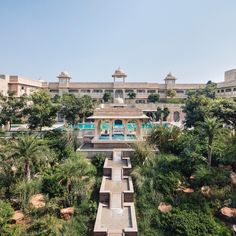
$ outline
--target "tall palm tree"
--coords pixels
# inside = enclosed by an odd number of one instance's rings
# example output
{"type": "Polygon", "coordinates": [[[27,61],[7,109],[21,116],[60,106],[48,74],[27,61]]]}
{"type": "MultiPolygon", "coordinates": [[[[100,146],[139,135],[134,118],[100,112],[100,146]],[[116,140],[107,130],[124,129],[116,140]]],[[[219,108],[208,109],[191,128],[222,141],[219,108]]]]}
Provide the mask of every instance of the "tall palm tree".
{"type": "Polygon", "coordinates": [[[17,167],[21,167],[22,171],[22,175],[26,178],[27,181],[30,181],[32,177],[32,171],[33,167],[35,168],[39,164],[44,164],[48,162],[51,158],[50,152],[44,141],[36,136],[30,135],[21,135],[16,139],[11,141],[8,146],[8,156],[14,158],[17,167]]]}
{"type": "Polygon", "coordinates": [[[218,120],[217,117],[205,117],[203,122],[199,122],[198,124],[201,129],[202,129],[204,134],[207,136],[208,142],[208,165],[210,168],[212,161],[213,144],[215,136],[221,132],[222,130],[222,120],[218,120]]]}
{"type": "Polygon", "coordinates": [[[77,197],[81,196],[79,197],[87,196],[91,190],[93,185],[94,185],[95,181],[94,175],[96,171],[93,165],[88,162],[84,157],[76,155],[77,154],[71,154],[73,155],[64,161],[64,162],[59,168],[57,173],[59,181],[61,184],[65,185],[67,192],[67,200],[69,205],[71,205],[76,201],[77,197]]]}

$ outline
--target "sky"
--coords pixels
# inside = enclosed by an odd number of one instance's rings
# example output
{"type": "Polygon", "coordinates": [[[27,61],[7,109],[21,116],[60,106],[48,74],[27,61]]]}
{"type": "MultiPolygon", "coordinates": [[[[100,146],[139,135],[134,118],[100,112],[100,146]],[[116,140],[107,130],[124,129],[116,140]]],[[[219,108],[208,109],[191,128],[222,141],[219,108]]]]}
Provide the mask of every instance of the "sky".
{"type": "Polygon", "coordinates": [[[112,82],[111,74],[120,66],[128,75],[127,82],[150,82],[163,83],[166,74],[170,72],[176,76],[178,83],[206,83],[209,79],[216,82],[224,80],[224,71],[236,68],[236,0],[230,0],[86,0],[0,0],[0,74],[18,75],[34,79],[42,79],[46,81],[57,81],[56,76],[62,71],[68,71],[72,78],[72,82],[112,82]]]}

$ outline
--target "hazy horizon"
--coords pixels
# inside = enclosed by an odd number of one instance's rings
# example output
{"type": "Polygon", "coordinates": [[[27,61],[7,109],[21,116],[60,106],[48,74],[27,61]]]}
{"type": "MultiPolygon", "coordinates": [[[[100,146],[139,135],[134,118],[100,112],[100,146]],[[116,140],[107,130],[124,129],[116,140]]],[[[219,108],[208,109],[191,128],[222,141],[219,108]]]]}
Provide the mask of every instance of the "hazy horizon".
{"type": "Polygon", "coordinates": [[[206,83],[209,79],[216,82],[223,81],[225,71],[236,68],[236,43],[235,17],[236,1],[232,0],[225,1],[217,0],[202,0],[191,2],[187,0],[173,1],[145,0],[122,0],[118,2],[105,0],[94,1],[90,0],[85,1],[77,0],[65,1],[61,0],[39,1],[21,0],[23,1],[5,1],[0,3],[1,10],[0,21],[1,32],[0,45],[1,56],[0,61],[0,74],[19,75],[23,77],[48,81],[57,81],[56,76],[62,71],[68,71],[72,78],[72,82],[112,82],[111,74],[120,66],[128,75],[127,82],[144,82],[163,83],[166,74],[170,72],[178,78],[177,83],[206,83]]]}

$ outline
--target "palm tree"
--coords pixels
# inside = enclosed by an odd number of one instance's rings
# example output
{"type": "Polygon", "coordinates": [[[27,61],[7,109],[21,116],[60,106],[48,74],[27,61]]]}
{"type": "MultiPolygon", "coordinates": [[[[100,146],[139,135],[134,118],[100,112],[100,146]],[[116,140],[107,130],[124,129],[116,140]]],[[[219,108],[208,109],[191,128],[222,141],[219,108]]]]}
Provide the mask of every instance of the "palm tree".
{"type": "Polygon", "coordinates": [[[79,197],[87,196],[91,190],[95,182],[94,173],[96,172],[94,166],[87,161],[84,157],[73,154],[73,155],[68,158],[64,162],[59,168],[57,173],[59,181],[61,184],[65,185],[67,192],[67,201],[69,205],[71,205],[76,201],[77,197],[81,196],[79,197]]]}
{"type": "Polygon", "coordinates": [[[180,128],[176,126],[168,127],[166,127],[157,125],[155,126],[154,126],[150,133],[149,138],[148,136],[148,141],[151,145],[155,145],[161,152],[168,152],[170,142],[176,141],[179,136],[180,136],[181,132],[180,128]]]}
{"type": "Polygon", "coordinates": [[[201,129],[202,129],[204,134],[207,136],[208,140],[208,165],[210,168],[212,160],[213,144],[215,136],[221,132],[222,130],[222,120],[218,120],[217,117],[205,117],[203,122],[199,122],[198,124],[201,129]]]}
{"type": "Polygon", "coordinates": [[[32,135],[21,135],[16,139],[11,141],[8,146],[8,156],[13,158],[15,161],[17,167],[21,166],[22,171],[27,181],[30,181],[32,177],[32,168],[38,167],[37,166],[37,164],[44,163],[50,160],[51,158],[50,152],[44,141],[44,140],[32,135]]]}

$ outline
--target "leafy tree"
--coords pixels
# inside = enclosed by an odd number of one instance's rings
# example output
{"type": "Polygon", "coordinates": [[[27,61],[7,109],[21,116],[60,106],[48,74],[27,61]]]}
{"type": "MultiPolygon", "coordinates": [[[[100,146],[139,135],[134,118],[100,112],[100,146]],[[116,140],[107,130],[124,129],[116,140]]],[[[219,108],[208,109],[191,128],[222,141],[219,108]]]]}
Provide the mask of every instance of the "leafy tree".
{"type": "Polygon", "coordinates": [[[212,158],[213,143],[214,141],[215,136],[220,133],[221,130],[222,132],[222,121],[218,120],[216,117],[210,118],[212,117],[206,117],[204,120],[204,122],[200,122],[198,123],[200,127],[201,128],[203,133],[207,136],[208,140],[208,165],[211,166],[212,158]]]}
{"type": "Polygon", "coordinates": [[[206,236],[218,236],[225,235],[230,236],[230,232],[226,228],[219,225],[214,219],[211,215],[204,213],[200,211],[193,211],[185,210],[175,209],[172,211],[162,215],[161,220],[161,225],[164,231],[168,232],[172,235],[185,236],[194,236],[196,235],[201,236],[205,235],[206,236]]]}
{"type": "Polygon", "coordinates": [[[129,99],[135,99],[136,97],[136,93],[133,91],[129,91],[127,95],[128,95],[129,99]]]}
{"type": "Polygon", "coordinates": [[[157,121],[160,120],[160,124],[162,125],[162,121],[166,121],[167,118],[170,112],[168,108],[166,107],[162,109],[163,108],[157,107],[157,110],[154,114],[155,118],[157,121]]]}
{"type": "Polygon", "coordinates": [[[19,170],[23,173],[21,173],[24,178],[29,182],[32,178],[32,170],[34,170],[34,174],[36,173],[35,171],[40,169],[36,168],[38,164],[42,164],[45,165],[50,159],[52,154],[48,149],[43,140],[35,136],[25,135],[23,135],[18,137],[18,139],[12,140],[9,145],[8,148],[8,156],[14,158],[15,162],[15,164],[19,170]]]}
{"type": "Polygon", "coordinates": [[[2,227],[9,222],[10,219],[13,214],[14,210],[13,209],[9,203],[2,200],[0,200],[0,210],[1,208],[0,215],[0,231],[2,227]]]}
{"type": "Polygon", "coordinates": [[[185,112],[185,123],[186,127],[191,127],[196,125],[196,122],[200,122],[204,121],[204,118],[207,114],[209,117],[210,113],[211,99],[203,95],[199,95],[193,94],[195,95],[188,96],[188,97],[185,102],[185,104],[183,108],[183,112],[185,112]]]}
{"type": "Polygon", "coordinates": [[[210,110],[214,117],[218,117],[220,119],[226,124],[231,125],[229,126],[235,127],[236,125],[236,101],[231,98],[218,98],[213,100],[210,106],[210,110]]]}
{"type": "Polygon", "coordinates": [[[79,117],[80,107],[79,98],[77,98],[74,94],[64,93],[61,98],[60,103],[61,103],[60,114],[64,117],[68,124],[70,124],[74,125],[79,121],[79,117]]]}
{"type": "Polygon", "coordinates": [[[11,128],[11,124],[14,123],[21,123],[21,120],[23,116],[22,110],[23,108],[26,104],[26,97],[24,96],[22,96],[18,98],[16,97],[14,92],[9,92],[8,95],[8,97],[6,97],[1,94],[0,95],[0,125],[5,125],[9,124],[9,129],[11,128]]]}
{"type": "Polygon", "coordinates": [[[176,94],[176,90],[172,89],[168,89],[170,90],[167,90],[167,96],[172,98],[176,96],[177,92],[176,94]]]}
{"type": "Polygon", "coordinates": [[[149,102],[147,103],[155,103],[159,101],[160,97],[161,96],[157,93],[151,93],[148,97],[147,101],[149,102]]]}
{"type": "Polygon", "coordinates": [[[181,129],[176,126],[174,126],[170,128],[162,126],[157,125],[155,126],[154,126],[150,133],[149,138],[148,136],[148,141],[151,145],[155,145],[161,152],[168,152],[171,150],[170,146],[177,140],[181,133],[181,129]]]}
{"type": "Polygon", "coordinates": [[[86,95],[82,96],[79,100],[79,114],[80,118],[82,118],[84,123],[85,119],[86,118],[92,114],[94,110],[95,106],[95,104],[92,99],[89,95],[86,95]]]}
{"type": "Polygon", "coordinates": [[[217,84],[211,81],[208,81],[204,89],[203,90],[203,94],[207,97],[211,98],[215,98],[215,96],[217,88],[217,84]]]}
{"type": "Polygon", "coordinates": [[[113,98],[112,94],[110,93],[112,92],[105,92],[103,96],[103,100],[105,103],[110,102],[112,102],[113,98]]]}
{"type": "Polygon", "coordinates": [[[55,103],[59,103],[60,101],[61,96],[57,94],[52,98],[52,102],[55,103]]]}
{"type": "Polygon", "coordinates": [[[58,105],[53,103],[52,102],[50,97],[48,93],[42,90],[41,90],[32,94],[30,97],[32,104],[26,108],[25,108],[24,112],[28,117],[28,122],[30,129],[35,129],[39,128],[41,132],[43,126],[52,126],[55,122],[56,117],[58,109],[58,105]]]}

